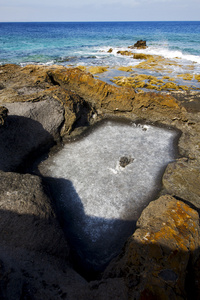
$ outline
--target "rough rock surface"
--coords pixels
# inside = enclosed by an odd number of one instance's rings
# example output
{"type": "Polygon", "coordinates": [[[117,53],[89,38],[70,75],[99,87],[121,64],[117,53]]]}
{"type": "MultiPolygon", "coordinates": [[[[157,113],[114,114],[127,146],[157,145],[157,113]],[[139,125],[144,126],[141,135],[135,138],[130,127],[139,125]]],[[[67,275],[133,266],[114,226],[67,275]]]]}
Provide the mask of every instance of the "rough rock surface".
{"type": "MultiPolygon", "coordinates": [[[[0,171],[0,206],[1,210],[0,227],[0,236],[1,240],[0,253],[0,276],[1,282],[0,299],[28,299],[46,299],[52,299],[52,294],[56,293],[56,288],[52,286],[53,293],[49,294],[45,280],[49,271],[56,275],[59,273],[54,270],[61,264],[60,259],[66,266],[66,260],[69,254],[69,248],[51,206],[50,200],[45,194],[41,180],[36,176],[28,175],[30,174],[23,175],[15,173],[5,173],[0,171]],[[37,278],[43,274],[46,275],[39,280],[37,278]]],[[[61,266],[60,271],[63,273],[61,266]]]]}
{"type": "Polygon", "coordinates": [[[1,211],[0,226],[1,230],[0,231],[1,245],[5,244],[11,247],[16,248],[20,247],[28,250],[48,253],[62,257],[67,257],[69,250],[63,234],[59,226],[49,198],[47,196],[44,190],[41,180],[39,177],[27,174],[21,174],[10,172],[4,172],[0,171],[0,207],[1,211]]]}
{"type": "Polygon", "coordinates": [[[131,238],[127,242],[122,252],[116,260],[112,261],[104,274],[104,278],[124,278],[129,289],[129,295],[130,299],[185,299],[186,295],[185,290],[185,285],[190,283],[185,282],[188,264],[191,263],[190,271],[191,273],[199,256],[196,253],[200,246],[200,238],[199,216],[197,212],[184,203],[173,198],[172,196],[167,195],[161,197],[157,200],[150,203],[148,207],[143,212],[137,223],[137,229],[131,238]]]}
{"type": "Polygon", "coordinates": [[[52,208],[51,202],[46,193],[39,177],[27,174],[24,175],[11,172],[4,173],[0,171],[0,206],[1,210],[0,227],[0,236],[1,240],[0,251],[0,297],[2,300],[27,299],[67,299],[71,300],[82,299],[114,299],[126,299],[125,294],[126,288],[121,279],[116,279],[101,283],[101,287],[97,288],[94,284],[89,285],[88,282],[79,275],[68,264],[69,248],[52,208]]]}
{"type": "Polygon", "coordinates": [[[186,200],[191,203],[198,209],[200,209],[200,166],[192,163],[187,161],[189,160],[185,159],[181,159],[171,163],[167,166],[167,168],[163,177],[163,185],[167,192],[173,194],[178,197],[182,199],[186,200]]]}
{"type": "Polygon", "coordinates": [[[8,109],[2,106],[0,106],[0,126],[4,125],[5,121],[6,118],[8,113],[8,109]]]}
{"type": "Polygon", "coordinates": [[[200,198],[199,183],[200,143],[200,123],[199,94],[186,93],[136,93],[132,88],[111,86],[78,69],[65,68],[61,66],[27,66],[23,68],[15,65],[0,66],[0,105],[7,109],[0,110],[0,128],[0,170],[13,171],[25,169],[26,163],[48,149],[54,143],[65,137],[75,136],[84,128],[107,116],[130,118],[133,122],[142,120],[166,126],[172,126],[180,131],[178,146],[180,158],[168,165],[162,179],[163,185],[162,193],[163,197],[151,203],[143,212],[138,222],[138,228],[128,241],[122,253],[110,264],[102,279],[88,283],[71,268],[66,254],[69,249],[57,223],[55,214],[52,209],[52,204],[43,189],[40,179],[35,176],[1,172],[0,198],[2,212],[1,225],[0,270],[0,295],[2,299],[106,299],[199,299],[200,295],[200,273],[199,216],[200,198]],[[8,108],[9,113],[5,123],[4,123],[8,108]]]}
{"type": "MultiPolygon", "coordinates": [[[[82,125],[88,125],[88,119],[93,116],[94,112],[89,103],[86,103],[83,98],[82,98],[69,89],[63,88],[51,75],[48,68],[41,66],[29,65],[23,68],[15,65],[6,65],[0,66],[1,76],[1,81],[0,83],[4,88],[0,90],[0,103],[6,103],[4,104],[15,102],[29,102],[50,101],[54,102],[59,101],[63,107],[65,112],[65,122],[62,128],[62,135],[71,132],[73,125],[77,122],[82,125]]],[[[50,70],[56,70],[60,72],[67,69],[60,66],[52,66],[50,70]]],[[[49,118],[50,112],[46,111],[46,118],[48,117],[50,127],[51,118],[49,118]]]]}
{"type": "Polygon", "coordinates": [[[6,126],[0,127],[0,140],[2,141],[0,145],[0,169],[4,171],[14,171],[20,168],[23,168],[25,163],[31,160],[31,157],[39,156],[38,154],[48,150],[60,136],[59,135],[59,130],[64,120],[64,111],[60,103],[54,99],[34,103],[28,102],[4,103],[9,110],[9,115],[6,121],[6,126]]]}
{"type": "Polygon", "coordinates": [[[78,69],[68,69],[64,68],[61,70],[55,69],[49,70],[48,75],[55,79],[54,80],[67,89],[71,89],[81,96],[82,98],[86,99],[90,104],[98,109],[103,109],[109,112],[112,111],[120,111],[122,112],[127,111],[131,111],[134,97],[135,97],[135,93],[133,89],[121,88],[109,85],[103,81],[97,80],[90,74],[82,71],[78,69]]]}

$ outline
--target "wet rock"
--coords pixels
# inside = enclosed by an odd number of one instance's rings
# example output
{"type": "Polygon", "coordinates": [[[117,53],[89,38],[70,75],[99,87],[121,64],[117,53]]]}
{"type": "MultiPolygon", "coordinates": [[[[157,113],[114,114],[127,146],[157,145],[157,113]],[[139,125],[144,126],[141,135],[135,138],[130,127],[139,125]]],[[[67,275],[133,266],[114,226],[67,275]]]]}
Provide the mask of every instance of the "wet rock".
{"type": "Polygon", "coordinates": [[[124,278],[132,299],[185,299],[185,283],[189,262],[191,259],[193,269],[198,257],[196,253],[200,245],[200,236],[199,217],[198,213],[187,205],[180,201],[175,200],[173,197],[167,195],[161,197],[157,200],[150,203],[148,207],[143,212],[137,223],[137,229],[131,238],[127,242],[122,252],[117,259],[113,260],[107,269],[104,274],[104,278],[124,278]]]}
{"type": "Polygon", "coordinates": [[[133,46],[129,46],[129,48],[134,49],[135,48],[142,49],[146,49],[147,48],[146,41],[140,40],[136,42],[133,46]]]}
{"type": "Polygon", "coordinates": [[[145,59],[146,60],[152,58],[153,56],[147,54],[139,53],[134,53],[133,56],[134,59],[145,59]]]}
{"type": "Polygon", "coordinates": [[[134,54],[130,51],[121,51],[121,50],[116,53],[119,54],[127,56],[131,56],[134,54]]]}
{"type": "Polygon", "coordinates": [[[113,49],[111,48],[106,52],[111,53],[112,53],[113,49]]]}
{"type": "Polygon", "coordinates": [[[132,67],[128,66],[127,67],[123,66],[122,66],[118,67],[119,72],[120,71],[127,72],[131,72],[132,71],[132,67]]]}
{"type": "MultiPolygon", "coordinates": [[[[170,78],[166,76],[161,79],[151,75],[141,74],[140,75],[136,74],[131,74],[131,76],[130,77],[124,76],[120,76],[114,77],[111,81],[120,86],[127,86],[132,87],[138,91],[142,91],[141,89],[152,91],[152,90],[156,91],[173,91],[173,94],[176,95],[174,91],[186,90],[190,89],[186,86],[180,85],[176,83],[167,81],[166,83],[166,79],[170,81],[170,78]]],[[[187,105],[186,106],[186,101],[182,102],[182,104],[187,110],[187,107],[196,108],[194,107],[198,108],[198,97],[197,97],[196,101],[192,106],[191,102],[187,103],[187,105]]],[[[150,61],[150,55],[145,55],[143,54],[138,53],[134,54],[134,59],[147,59],[147,56],[149,56],[148,61],[150,61]]],[[[131,67],[125,67],[123,68],[119,68],[117,69],[124,71],[126,70],[130,71],[131,67]]],[[[140,64],[141,68],[142,66],[144,62],[143,62],[136,66],[138,69],[140,64]]]]}
{"type": "Polygon", "coordinates": [[[108,67],[100,66],[91,66],[93,67],[89,67],[88,70],[91,74],[97,74],[106,72],[108,69],[108,67]]]}

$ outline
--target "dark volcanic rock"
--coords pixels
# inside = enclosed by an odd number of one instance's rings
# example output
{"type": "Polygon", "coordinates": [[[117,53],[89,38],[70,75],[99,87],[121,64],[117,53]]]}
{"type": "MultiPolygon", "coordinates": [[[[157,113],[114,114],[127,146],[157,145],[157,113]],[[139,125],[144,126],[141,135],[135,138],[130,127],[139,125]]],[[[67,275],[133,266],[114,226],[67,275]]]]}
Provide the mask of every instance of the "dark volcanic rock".
{"type": "Polygon", "coordinates": [[[91,285],[73,270],[69,265],[68,257],[69,253],[68,245],[51,206],[51,203],[45,192],[41,181],[38,177],[27,174],[23,175],[15,173],[9,173],[0,172],[0,205],[1,209],[0,214],[0,236],[1,240],[0,251],[0,299],[4,300],[25,299],[37,300],[44,299],[59,300],[63,299],[74,300],[80,299],[84,300],[103,299],[113,299],[127,300],[127,290],[121,279],[116,279],[103,282],[100,284],[97,282],[91,285]]]}
{"type": "Polygon", "coordinates": [[[44,101],[33,103],[26,102],[20,103],[6,103],[6,105],[9,110],[9,115],[7,118],[6,126],[0,127],[0,138],[1,142],[0,147],[0,169],[4,171],[14,171],[21,167],[24,167],[25,161],[31,160],[32,156],[37,156],[47,150],[53,145],[55,141],[59,140],[59,129],[64,120],[64,112],[63,108],[59,102],[55,100],[44,100],[44,101]]]}
{"type": "Polygon", "coordinates": [[[1,244],[11,245],[14,248],[19,247],[33,251],[38,251],[48,253],[62,257],[67,257],[69,250],[61,229],[58,224],[56,217],[52,209],[51,203],[45,192],[41,181],[39,177],[27,174],[24,175],[20,174],[0,171],[0,206],[1,210],[0,227],[0,232],[1,244]]]}
{"type": "Polygon", "coordinates": [[[146,43],[146,41],[140,40],[136,42],[133,46],[129,46],[129,48],[134,49],[135,48],[142,49],[146,49],[147,48],[146,43]]]}
{"type": "Polygon", "coordinates": [[[37,176],[33,176],[28,174],[22,175],[15,173],[5,173],[0,171],[0,208],[0,237],[1,241],[0,250],[0,297],[2,300],[27,299],[65,299],[67,294],[69,294],[67,299],[77,299],[80,294],[84,297],[87,287],[86,281],[84,280],[70,268],[68,262],[69,248],[51,206],[51,203],[45,192],[41,181],[37,176]]]}

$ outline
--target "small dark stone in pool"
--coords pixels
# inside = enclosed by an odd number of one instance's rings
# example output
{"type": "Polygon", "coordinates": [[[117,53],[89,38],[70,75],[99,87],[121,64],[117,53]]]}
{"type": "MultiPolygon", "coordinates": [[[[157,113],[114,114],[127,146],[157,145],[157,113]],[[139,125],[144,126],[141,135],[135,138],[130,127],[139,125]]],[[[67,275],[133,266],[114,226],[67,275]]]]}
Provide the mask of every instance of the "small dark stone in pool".
{"type": "Polygon", "coordinates": [[[119,161],[120,166],[124,168],[128,165],[133,162],[134,159],[131,157],[123,156],[125,157],[121,157],[119,161]]]}

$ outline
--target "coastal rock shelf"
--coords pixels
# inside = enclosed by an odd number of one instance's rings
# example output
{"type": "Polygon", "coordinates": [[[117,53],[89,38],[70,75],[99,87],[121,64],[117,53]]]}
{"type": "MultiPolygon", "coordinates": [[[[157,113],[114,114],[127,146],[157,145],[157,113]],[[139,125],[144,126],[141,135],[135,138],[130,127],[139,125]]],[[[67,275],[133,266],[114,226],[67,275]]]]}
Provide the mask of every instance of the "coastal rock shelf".
{"type": "Polygon", "coordinates": [[[100,270],[109,262],[112,257],[117,255],[128,237],[134,230],[136,221],[144,208],[160,189],[160,174],[168,164],[175,156],[173,148],[174,139],[177,135],[176,131],[148,125],[137,125],[133,123],[126,123],[106,120],[88,135],[79,140],[67,144],[58,152],[50,157],[40,165],[39,169],[44,176],[51,177],[51,189],[64,223],[64,230],[77,254],[88,265],[96,270],[100,270]]]}
{"type": "Polygon", "coordinates": [[[200,93],[192,91],[179,91],[167,93],[136,93],[132,87],[117,87],[96,79],[92,75],[77,68],[67,68],[60,66],[50,66],[30,65],[23,68],[16,65],[1,65],[0,70],[0,170],[0,202],[1,210],[0,227],[1,243],[0,247],[1,299],[50,299],[85,300],[172,299],[200,299],[200,231],[199,220],[200,198],[200,93]],[[99,272],[113,256],[115,256],[107,266],[103,272],[99,272]],[[48,152],[49,159],[41,161],[48,152]]]}

